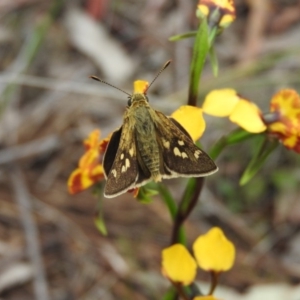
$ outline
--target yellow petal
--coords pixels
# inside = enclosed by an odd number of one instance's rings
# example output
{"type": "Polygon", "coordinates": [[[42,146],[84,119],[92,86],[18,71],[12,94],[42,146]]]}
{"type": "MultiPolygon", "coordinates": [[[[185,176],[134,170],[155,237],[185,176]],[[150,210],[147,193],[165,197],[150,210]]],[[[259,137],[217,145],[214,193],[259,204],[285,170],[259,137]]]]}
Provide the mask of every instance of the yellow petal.
{"type": "Polygon", "coordinates": [[[136,80],[135,82],[134,80],[134,93],[136,93],[145,94],[148,88],[149,84],[147,81],[140,80],[136,80]]]}
{"type": "Polygon", "coordinates": [[[85,141],[83,142],[86,149],[87,150],[89,150],[91,148],[97,148],[98,146],[99,141],[101,132],[100,131],[99,129],[96,129],[92,131],[87,138],[87,139],[83,140],[85,141]]]}
{"type": "Polygon", "coordinates": [[[273,133],[278,133],[283,135],[287,135],[291,133],[290,130],[293,127],[289,126],[289,127],[285,124],[281,122],[277,122],[273,123],[272,122],[269,126],[268,124],[268,130],[273,133]]]}
{"type": "Polygon", "coordinates": [[[112,135],[112,133],[107,136],[109,137],[106,137],[106,138],[99,141],[98,149],[100,154],[104,154],[106,150],[112,135]]]}
{"type": "Polygon", "coordinates": [[[103,166],[99,164],[100,165],[97,165],[93,168],[90,170],[89,176],[94,182],[94,183],[99,181],[103,179],[104,179],[104,171],[103,166]]]}
{"type": "Polygon", "coordinates": [[[219,25],[221,27],[225,28],[229,26],[235,19],[236,16],[231,14],[225,14],[221,19],[219,25]]]}
{"type": "Polygon", "coordinates": [[[262,132],[266,130],[266,126],[263,122],[261,116],[261,112],[260,110],[255,104],[244,99],[241,99],[237,104],[232,112],[229,117],[229,118],[232,122],[237,124],[244,129],[249,132],[254,133],[258,133],[262,132]]]}
{"type": "Polygon", "coordinates": [[[212,295],[207,295],[209,296],[198,296],[193,298],[193,300],[219,300],[212,295]]]}
{"type": "Polygon", "coordinates": [[[206,97],[203,104],[202,109],[203,107],[203,112],[207,114],[219,117],[224,117],[229,116],[239,101],[240,99],[235,90],[231,89],[221,89],[217,90],[214,90],[209,93],[206,97]]]}
{"type": "Polygon", "coordinates": [[[79,168],[83,169],[87,169],[93,167],[98,164],[100,164],[99,159],[99,153],[97,149],[91,149],[89,150],[83,154],[79,161],[79,168]]]}
{"type": "Polygon", "coordinates": [[[209,8],[205,5],[198,5],[198,8],[203,15],[207,17],[209,13],[209,8]]]}
{"type": "Polygon", "coordinates": [[[188,251],[183,245],[179,244],[175,244],[167,248],[162,251],[162,267],[164,275],[174,282],[179,282],[183,284],[183,285],[187,285],[194,281],[196,274],[197,265],[194,259],[188,251]]]}
{"type": "Polygon", "coordinates": [[[199,267],[207,271],[213,271],[217,272],[229,270],[232,266],[234,261],[235,255],[235,248],[233,244],[226,238],[222,230],[218,227],[214,227],[204,235],[198,237],[193,245],[194,254],[198,263],[199,267]]]}
{"type": "Polygon", "coordinates": [[[299,144],[297,136],[289,136],[291,137],[286,137],[283,139],[282,140],[283,143],[287,148],[292,149],[296,146],[294,145],[297,145],[297,141],[299,144]]]}
{"type": "Polygon", "coordinates": [[[87,173],[81,169],[75,169],[71,174],[68,180],[68,187],[70,194],[75,194],[84,190],[88,188],[95,183],[94,182],[92,179],[90,179],[87,173]]]}
{"type": "Polygon", "coordinates": [[[270,110],[271,112],[278,111],[280,114],[280,116],[286,117],[290,119],[290,120],[294,120],[299,122],[300,108],[300,97],[296,91],[291,89],[283,89],[274,95],[271,100],[270,105],[271,106],[270,110]]]}
{"type": "Polygon", "coordinates": [[[191,106],[185,105],[187,106],[182,106],[178,109],[172,113],[171,117],[173,118],[183,126],[186,131],[190,134],[191,138],[195,141],[199,139],[202,135],[205,130],[205,126],[206,126],[203,116],[202,111],[202,109],[198,107],[191,106]]]}

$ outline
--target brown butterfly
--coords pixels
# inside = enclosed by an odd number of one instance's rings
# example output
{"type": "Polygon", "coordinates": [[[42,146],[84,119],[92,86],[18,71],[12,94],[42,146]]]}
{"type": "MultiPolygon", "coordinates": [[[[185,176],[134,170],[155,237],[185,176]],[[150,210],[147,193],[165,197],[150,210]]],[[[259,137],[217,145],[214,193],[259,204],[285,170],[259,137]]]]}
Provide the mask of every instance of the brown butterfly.
{"type": "MultiPolygon", "coordinates": [[[[123,125],[113,133],[105,153],[103,160],[103,164],[106,180],[104,195],[109,198],[117,196],[127,191],[141,186],[152,180],[158,182],[165,178],[184,177],[201,177],[210,175],[216,172],[218,169],[213,161],[205,152],[195,145],[192,139],[188,133],[175,119],[166,116],[162,113],[151,108],[146,92],[159,75],[170,63],[169,60],[150,84],[144,81],[136,81],[137,91],[131,95],[123,91],[129,96],[128,103],[123,119],[123,125]]],[[[94,79],[112,86],[112,85],[102,80],[95,76],[90,77],[94,79]]]]}

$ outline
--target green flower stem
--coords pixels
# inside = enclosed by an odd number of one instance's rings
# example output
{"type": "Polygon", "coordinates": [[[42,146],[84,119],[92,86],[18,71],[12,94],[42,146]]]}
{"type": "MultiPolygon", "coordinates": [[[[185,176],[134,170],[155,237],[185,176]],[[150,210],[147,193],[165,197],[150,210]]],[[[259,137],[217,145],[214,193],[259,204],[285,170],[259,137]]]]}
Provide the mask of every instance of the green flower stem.
{"type": "Polygon", "coordinates": [[[208,30],[205,18],[201,23],[198,29],[195,41],[193,50],[193,54],[190,73],[190,81],[188,99],[188,105],[196,106],[197,102],[199,87],[199,83],[202,72],[209,49],[208,30]]]}
{"type": "Polygon", "coordinates": [[[173,221],[174,220],[176,215],[177,209],[176,203],[175,202],[170,192],[166,186],[161,184],[157,184],[159,192],[167,207],[169,211],[171,217],[173,221]]]}
{"type": "MultiPolygon", "coordinates": [[[[208,29],[206,20],[204,19],[199,26],[196,37],[194,45],[193,54],[190,73],[190,82],[188,98],[188,105],[196,106],[197,102],[199,87],[199,83],[200,79],[207,55],[209,51],[209,44],[208,29]]],[[[174,223],[171,240],[171,244],[174,244],[178,242],[182,242],[181,237],[182,226],[185,220],[186,220],[198,201],[199,196],[202,190],[204,182],[204,178],[196,178],[198,179],[191,178],[188,183],[177,211],[176,215],[174,219],[174,223]]]]}
{"type": "MultiPolygon", "coordinates": [[[[178,211],[177,206],[170,192],[166,186],[161,184],[158,184],[158,189],[161,196],[169,211],[171,217],[174,222],[175,222],[176,218],[178,213],[176,212],[178,211]]],[[[178,231],[178,242],[185,245],[186,243],[186,236],[183,228],[179,228],[178,231]]]]}
{"type": "MultiPolygon", "coordinates": [[[[188,105],[196,106],[197,102],[199,87],[200,79],[205,62],[207,56],[209,51],[209,40],[207,23],[204,18],[199,26],[196,37],[194,45],[193,54],[190,73],[190,82],[188,98],[188,105]]],[[[204,178],[196,178],[198,179],[191,178],[188,183],[174,219],[174,223],[172,235],[171,240],[171,244],[182,242],[181,237],[182,226],[184,222],[187,218],[195,206],[197,202],[203,186],[204,178]]]]}
{"type": "Polygon", "coordinates": [[[199,177],[197,178],[191,178],[188,183],[183,196],[182,199],[179,204],[178,211],[175,217],[172,235],[171,240],[171,245],[180,242],[180,232],[183,224],[185,220],[186,220],[197,203],[204,184],[204,177],[199,177]]]}

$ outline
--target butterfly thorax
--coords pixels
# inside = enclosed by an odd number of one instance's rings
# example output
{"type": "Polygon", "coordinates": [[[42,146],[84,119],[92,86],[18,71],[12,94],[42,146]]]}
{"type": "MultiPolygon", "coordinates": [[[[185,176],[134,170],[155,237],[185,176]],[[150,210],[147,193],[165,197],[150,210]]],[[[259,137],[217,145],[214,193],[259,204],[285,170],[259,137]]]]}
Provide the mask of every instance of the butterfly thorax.
{"type": "Polygon", "coordinates": [[[136,144],[137,148],[137,152],[139,155],[138,159],[139,159],[141,168],[145,170],[143,171],[151,174],[151,178],[156,181],[161,181],[160,168],[160,155],[159,146],[157,140],[155,124],[153,117],[155,111],[150,107],[146,98],[143,94],[135,94],[132,98],[132,103],[128,110],[128,117],[135,135],[136,144]]]}

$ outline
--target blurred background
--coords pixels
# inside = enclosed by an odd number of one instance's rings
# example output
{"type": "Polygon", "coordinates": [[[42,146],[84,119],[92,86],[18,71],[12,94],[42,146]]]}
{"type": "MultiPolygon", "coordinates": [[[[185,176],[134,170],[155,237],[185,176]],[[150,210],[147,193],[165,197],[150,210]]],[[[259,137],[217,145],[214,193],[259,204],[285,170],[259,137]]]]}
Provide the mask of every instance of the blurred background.
{"type": "MultiPolygon", "coordinates": [[[[0,292],[0,300],[68,300],[161,299],[169,284],[160,273],[161,250],[169,244],[172,223],[167,210],[158,196],[148,205],[138,203],[129,193],[113,199],[105,199],[102,207],[108,232],[108,237],[101,236],[94,223],[98,210],[98,201],[89,190],[74,196],[68,194],[66,182],[84,151],[82,142],[93,129],[100,128],[103,138],[120,125],[128,98],[119,91],[87,78],[93,74],[131,93],[133,79],[151,80],[166,61],[172,58],[172,64],[158,79],[148,93],[152,107],[168,114],[187,101],[187,91],[193,38],[171,43],[170,36],[197,29],[196,1],[170,0],[135,1],[131,0],[0,0],[0,292]]],[[[274,152],[258,175],[243,188],[238,185],[239,178],[256,149],[256,139],[238,146],[227,148],[217,161],[220,171],[208,179],[198,206],[186,224],[190,244],[199,235],[213,226],[220,226],[237,247],[237,259],[233,269],[221,277],[220,295],[226,300],[239,299],[300,299],[300,226],[299,155],[280,147],[274,152]]],[[[216,46],[220,68],[219,76],[215,79],[208,63],[201,82],[201,100],[213,88],[232,87],[267,111],[272,95],[280,89],[287,87],[300,91],[300,0],[235,0],[238,19],[217,39],[216,46]]],[[[205,135],[201,141],[205,150],[219,138],[235,127],[228,120],[209,117],[205,135]]],[[[184,184],[183,178],[166,182],[179,201],[184,184]]],[[[199,271],[199,280],[209,282],[208,274],[199,271]]]]}

